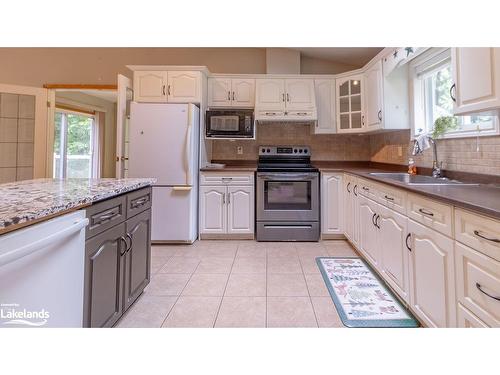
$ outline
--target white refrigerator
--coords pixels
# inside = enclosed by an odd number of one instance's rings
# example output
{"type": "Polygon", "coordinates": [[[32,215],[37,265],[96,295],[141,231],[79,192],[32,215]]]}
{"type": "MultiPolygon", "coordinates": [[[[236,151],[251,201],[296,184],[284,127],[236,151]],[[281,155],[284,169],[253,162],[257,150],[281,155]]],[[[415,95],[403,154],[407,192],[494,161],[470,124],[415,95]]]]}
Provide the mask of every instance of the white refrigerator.
{"type": "Polygon", "coordinates": [[[130,112],[128,177],[155,177],[157,181],[153,188],[152,213],[152,241],[157,242],[191,243],[196,240],[198,233],[198,180],[199,158],[199,108],[192,104],[176,104],[140,103],[132,102],[130,112]]]}

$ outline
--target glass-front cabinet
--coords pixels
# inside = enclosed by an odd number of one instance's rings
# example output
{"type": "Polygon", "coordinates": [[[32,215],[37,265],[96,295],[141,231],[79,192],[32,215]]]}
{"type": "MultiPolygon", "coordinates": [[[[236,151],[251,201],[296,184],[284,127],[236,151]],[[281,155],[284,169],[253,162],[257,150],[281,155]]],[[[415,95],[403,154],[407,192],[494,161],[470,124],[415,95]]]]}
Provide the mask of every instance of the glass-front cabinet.
{"type": "Polygon", "coordinates": [[[364,127],[364,108],[363,97],[364,83],[362,75],[357,75],[353,76],[345,77],[336,80],[337,107],[338,109],[337,115],[338,133],[351,133],[362,132],[364,127]]]}

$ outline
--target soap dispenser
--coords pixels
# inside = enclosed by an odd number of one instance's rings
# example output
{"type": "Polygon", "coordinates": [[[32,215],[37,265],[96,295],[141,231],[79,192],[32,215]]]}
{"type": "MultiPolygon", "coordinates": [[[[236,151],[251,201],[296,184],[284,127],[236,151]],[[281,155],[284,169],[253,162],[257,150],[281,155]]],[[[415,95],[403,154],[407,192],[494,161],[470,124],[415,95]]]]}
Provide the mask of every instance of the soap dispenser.
{"type": "Polygon", "coordinates": [[[412,175],[416,175],[417,173],[417,168],[415,164],[415,162],[413,158],[409,158],[408,165],[408,173],[412,175]]]}

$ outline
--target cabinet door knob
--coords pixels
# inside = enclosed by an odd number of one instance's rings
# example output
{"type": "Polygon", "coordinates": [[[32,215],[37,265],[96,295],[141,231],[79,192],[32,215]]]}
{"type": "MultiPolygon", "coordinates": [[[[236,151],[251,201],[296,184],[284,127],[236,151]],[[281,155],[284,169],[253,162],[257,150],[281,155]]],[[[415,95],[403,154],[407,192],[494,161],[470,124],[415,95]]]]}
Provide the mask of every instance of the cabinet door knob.
{"type": "Polygon", "coordinates": [[[126,238],[124,236],[120,236],[119,240],[125,244],[124,249],[125,250],[121,251],[121,245],[120,248],[120,255],[122,256],[127,252],[128,244],[126,238]]]}
{"type": "Polygon", "coordinates": [[[172,86],[168,85],[167,90],[168,96],[172,95],[171,94],[171,87],[172,86]]]}
{"type": "Polygon", "coordinates": [[[126,237],[130,242],[129,246],[128,244],[127,246],[128,246],[126,250],[126,252],[129,252],[132,248],[132,244],[133,240],[131,235],[128,233],[126,233],[126,237]]]}
{"type": "Polygon", "coordinates": [[[232,99],[234,102],[235,98],[235,93],[233,90],[232,95],[232,99]]]}
{"type": "Polygon", "coordinates": [[[347,190],[350,194],[351,192],[351,190],[350,192],[349,187],[351,183],[349,182],[346,187],[347,190]]]}
{"type": "Polygon", "coordinates": [[[282,101],[285,102],[285,95],[283,92],[282,97],[282,101]]]}
{"type": "Polygon", "coordinates": [[[286,94],[287,100],[287,102],[290,102],[290,97],[288,93],[286,94]]]}
{"type": "Polygon", "coordinates": [[[454,96],[454,92],[456,92],[456,85],[454,82],[453,84],[450,88],[450,89],[449,93],[451,98],[455,103],[456,101],[456,97],[454,96]]]}
{"type": "Polygon", "coordinates": [[[375,220],[375,218],[377,214],[375,212],[372,217],[372,222],[374,226],[377,226],[375,220]]]}
{"type": "Polygon", "coordinates": [[[378,117],[379,121],[382,121],[382,110],[379,110],[378,113],[378,117]]]}
{"type": "Polygon", "coordinates": [[[409,251],[413,251],[412,250],[408,244],[408,240],[411,236],[411,233],[407,233],[409,234],[406,237],[405,242],[406,246],[409,251]]]}
{"type": "Polygon", "coordinates": [[[231,100],[231,93],[232,92],[228,91],[228,98],[226,99],[231,100]]]}
{"type": "Polygon", "coordinates": [[[162,85],[162,95],[165,95],[166,94],[165,89],[165,85],[162,85]]]}

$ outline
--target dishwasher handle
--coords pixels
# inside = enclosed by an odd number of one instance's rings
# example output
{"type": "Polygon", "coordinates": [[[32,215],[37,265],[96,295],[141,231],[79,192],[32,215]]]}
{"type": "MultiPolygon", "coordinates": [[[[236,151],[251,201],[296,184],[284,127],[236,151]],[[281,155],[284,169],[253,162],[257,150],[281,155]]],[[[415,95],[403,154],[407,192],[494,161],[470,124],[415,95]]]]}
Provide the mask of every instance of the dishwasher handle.
{"type": "Polygon", "coordinates": [[[88,217],[80,220],[76,221],[70,226],[64,229],[46,237],[21,247],[8,252],[0,256],[0,267],[20,259],[31,254],[44,247],[55,242],[58,242],[71,235],[78,232],[82,229],[86,227],[89,222],[88,217]]]}

